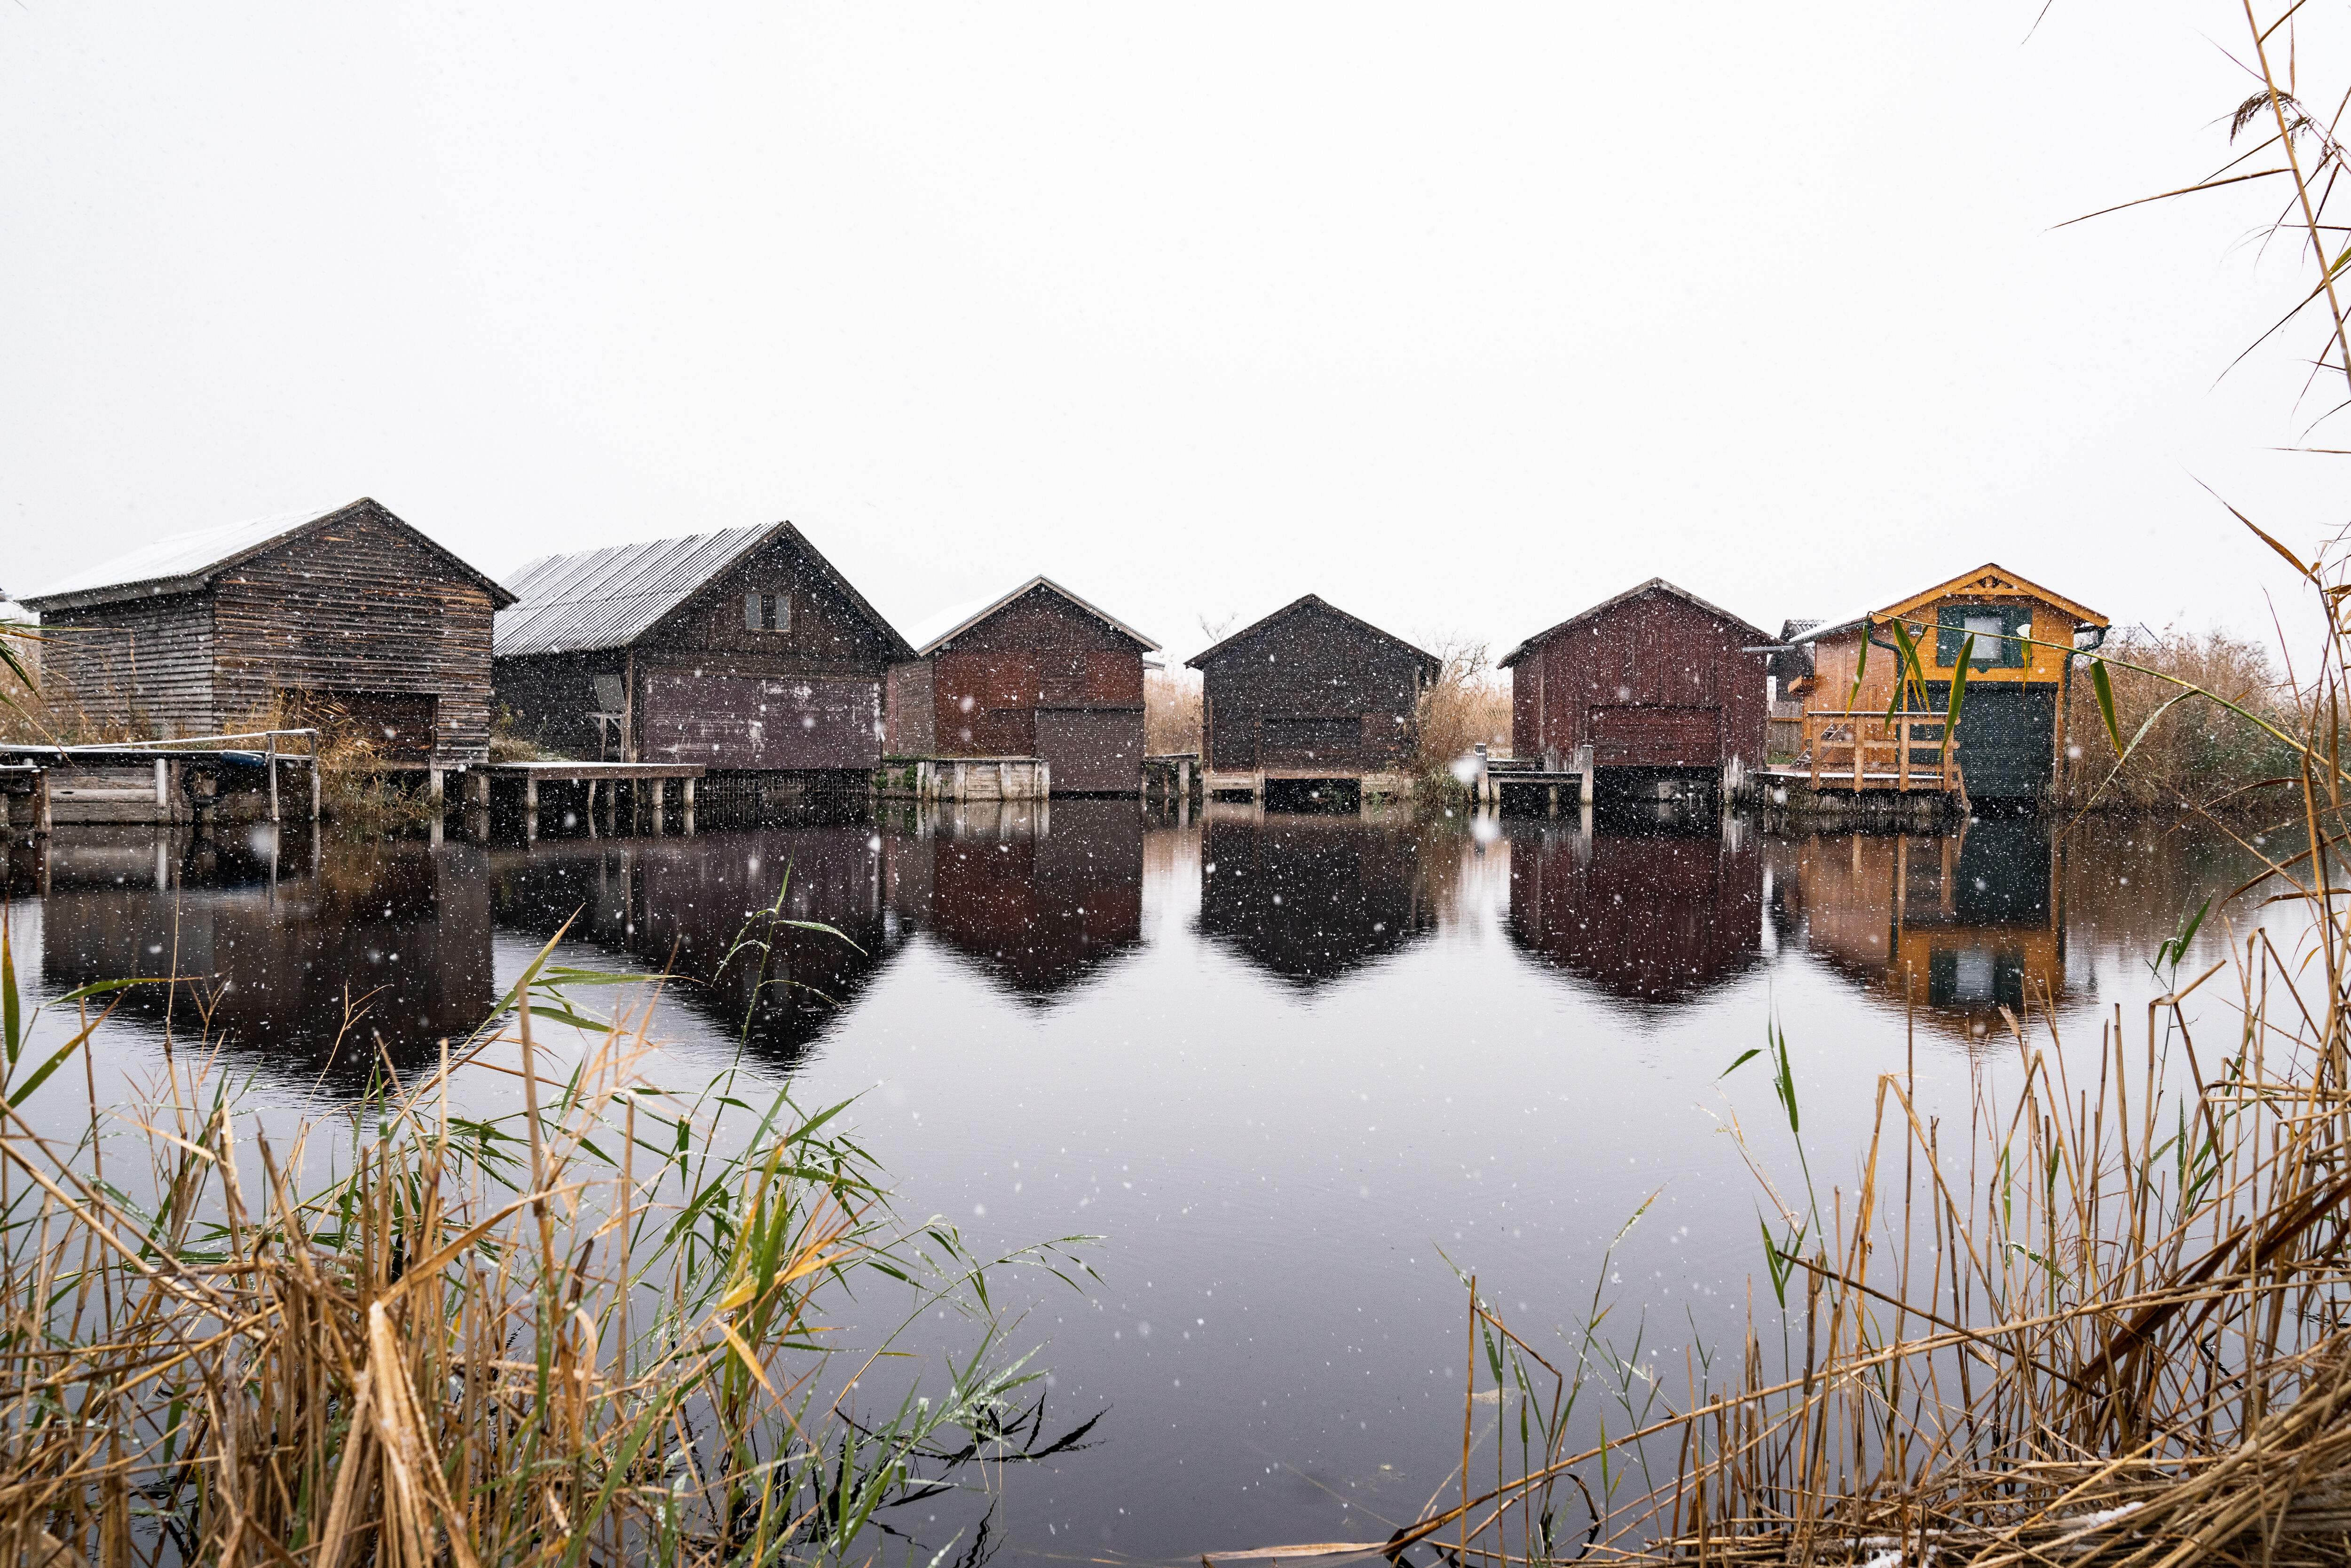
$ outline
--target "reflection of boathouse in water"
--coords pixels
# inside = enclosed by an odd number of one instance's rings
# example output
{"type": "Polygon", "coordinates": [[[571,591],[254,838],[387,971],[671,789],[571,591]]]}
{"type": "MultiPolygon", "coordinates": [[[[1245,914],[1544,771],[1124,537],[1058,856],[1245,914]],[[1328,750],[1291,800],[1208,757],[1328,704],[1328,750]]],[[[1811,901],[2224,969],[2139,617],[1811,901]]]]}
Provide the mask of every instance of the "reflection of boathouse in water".
{"type": "Polygon", "coordinates": [[[1735,821],[1689,831],[1597,829],[1588,833],[1550,825],[1516,825],[1510,834],[1510,934],[1531,957],[1634,1003],[1662,1007],[1689,1002],[1746,973],[1761,956],[1762,856],[1751,835],[1735,821]]]}
{"type": "Polygon", "coordinates": [[[104,980],[180,975],[182,983],[132,987],[121,992],[117,1018],[168,1027],[184,1042],[211,1035],[225,1043],[231,1059],[287,1081],[328,1073],[329,1084],[354,1088],[375,1067],[378,1035],[402,1071],[432,1061],[443,1037],[463,1040],[490,1013],[496,998],[491,963],[491,909],[480,852],[469,846],[350,840],[322,841],[312,832],[224,834],[220,838],[105,830],[26,852],[18,876],[42,885],[40,974],[44,986],[60,990],[104,980]],[[47,857],[35,877],[25,876],[38,855],[47,857]]]}
{"type": "Polygon", "coordinates": [[[900,945],[881,900],[885,852],[864,827],[815,826],[726,832],[690,839],[541,840],[533,847],[493,850],[486,855],[498,925],[543,943],[570,920],[568,939],[589,943],[653,971],[673,974],[664,1002],[692,1009],[727,1038],[743,1036],[772,1065],[789,1066],[890,960],[900,945]],[[771,922],[766,915],[781,892],[781,920],[821,922],[840,936],[771,922]],[[738,936],[768,946],[737,947],[738,936]]]}
{"type": "Polygon", "coordinates": [[[1986,819],[1948,835],[1859,835],[1813,838],[1776,847],[1773,921],[1782,935],[1900,1006],[1914,999],[1923,1019],[1980,1035],[1996,1025],[2001,1006],[2015,1013],[2064,993],[2065,948],[2058,873],[2060,849],[2033,819],[1986,819]]]}
{"type": "Polygon", "coordinates": [[[888,905],[900,921],[932,938],[1017,998],[1041,1006],[1050,1002],[1142,946],[1144,824],[1134,801],[1065,800],[1049,801],[959,802],[920,814],[915,836],[894,840],[887,893],[888,905]]]}
{"type": "Polygon", "coordinates": [[[1436,928],[1437,914],[1427,855],[1415,835],[1403,830],[1374,830],[1351,818],[1254,812],[1245,808],[1210,805],[1202,831],[1200,930],[1219,944],[1301,991],[1312,991],[1400,951],[1436,928]]]}

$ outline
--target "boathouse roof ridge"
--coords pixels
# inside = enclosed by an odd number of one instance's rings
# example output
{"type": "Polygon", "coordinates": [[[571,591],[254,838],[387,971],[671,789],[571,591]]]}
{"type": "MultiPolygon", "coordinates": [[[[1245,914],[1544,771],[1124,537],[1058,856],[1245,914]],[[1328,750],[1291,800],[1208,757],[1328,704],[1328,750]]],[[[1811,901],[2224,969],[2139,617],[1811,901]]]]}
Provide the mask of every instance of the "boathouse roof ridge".
{"type": "Polygon", "coordinates": [[[1946,596],[1972,591],[2005,596],[2029,596],[2043,601],[2073,616],[2076,622],[2103,629],[2110,624],[2107,618],[1995,562],[1990,562],[1884,608],[1876,613],[1886,619],[1900,616],[1946,596]]]}
{"type": "Polygon", "coordinates": [[[1734,624],[1765,643],[1778,641],[1773,634],[1740,617],[1661,577],[1653,577],[1524,640],[1498,664],[1499,668],[1511,668],[1539,644],[1576,625],[1651,591],[1666,592],[1706,612],[1734,624]]]}
{"type": "Polygon", "coordinates": [[[493,653],[500,658],[624,647],[641,639],[750,551],[778,537],[793,541],[824,579],[908,657],[912,653],[898,632],[789,520],[549,555],[526,562],[509,580],[516,601],[496,615],[493,653]]]}
{"type": "Polygon", "coordinates": [[[1809,643],[1855,631],[1870,622],[1892,620],[1943,598],[1972,590],[2009,596],[2032,596],[2072,615],[2077,622],[2104,629],[2110,624],[2107,618],[1999,564],[1988,563],[1888,605],[1813,624],[1785,640],[1795,643],[1809,643]]]}
{"type": "Polygon", "coordinates": [[[491,593],[494,604],[512,601],[513,594],[505,587],[369,497],[331,507],[283,513],[167,536],[58,580],[20,601],[35,612],[83,608],[123,600],[191,592],[205,588],[219,575],[317,525],[327,523],[365,508],[390,521],[491,593]]]}
{"type": "Polygon", "coordinates": [[[918,657],[925,657],[987,618],[1042,586],[1140,645],[1146,652],[1160,652],[1161,644],[1044,574],[1037,574],[1005,594],[989,599],[967,601],[929,615],[904,633],[918,657]]]}
{"type": "Polygon", "coordinates": [[[1210,659],[1259,634],[1293,615],[1310,610],[1317,610],[1410,651],[1432,674],[1442,668],[1442,660],[1399,637],[1347,612],[1310,591],[1255,622],[1226,637],[1184,662],[1188,668],[1204,668],[1210,659]]]}

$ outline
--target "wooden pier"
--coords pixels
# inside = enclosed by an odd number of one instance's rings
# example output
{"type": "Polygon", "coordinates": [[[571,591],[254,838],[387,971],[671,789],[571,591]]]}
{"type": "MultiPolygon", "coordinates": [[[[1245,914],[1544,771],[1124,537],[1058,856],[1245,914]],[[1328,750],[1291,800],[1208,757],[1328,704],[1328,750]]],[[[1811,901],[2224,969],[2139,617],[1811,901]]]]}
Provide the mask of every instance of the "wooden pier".
{"type": "Polygon", "coordinates": [[[1546,768],[1540,758],[1490,758],[1481,744],[1477,752],[1478,773],[1473,781],[1473,795],[1479,805],[1491,804],[1500,811],[1559,817],[1563,808],[1573,814],[1593,803],[1593,779],[1590,768],[1546,768]]]}
{"type": "MultiPolygon", "coordinates": [[[[600,807],[603,833],[614,833],[620,820],[617,796],[622,784],[628,786],[627,819],[634,830],[658,835],[665,831],[672,781],[680,783],[681,831],[691,835],[695,830],[695,786],[707,771],[703,764],[556,761],[477,764],[462,770],[461,778],[472,830],[486,837],[494,790],[504,785],[518,792],[526,841],[538,838],[543,789],[551,784],[582,790],[576,814],[593,838],[598,832],[600,807]]],[[[435,768],[427,788],[436,808],[444,800],[442,773],[435,768]]],[[[432,817],[435,836],[439,834],[442,812],[435,809],[432,817]]]]}
{"type": "Polygon", "coordinates": [[[0,829],[24,828],[38,836],[60,825],[145,825],[259,821],[278,822],[292,815],[316,821],[320,810],[315,729],[303,728],[186,737],[170,741],[123,741],[67,747],[0,745],[0,829]]]}
{"type": "Polygon", "coordinates": [[[880,798],[962,801],[1043,800],[1050,794],[1053,780],[1050,762],[1038,756],[932,757],[896,756],[884,758],[873,775],[873,791],[880,798]]]}

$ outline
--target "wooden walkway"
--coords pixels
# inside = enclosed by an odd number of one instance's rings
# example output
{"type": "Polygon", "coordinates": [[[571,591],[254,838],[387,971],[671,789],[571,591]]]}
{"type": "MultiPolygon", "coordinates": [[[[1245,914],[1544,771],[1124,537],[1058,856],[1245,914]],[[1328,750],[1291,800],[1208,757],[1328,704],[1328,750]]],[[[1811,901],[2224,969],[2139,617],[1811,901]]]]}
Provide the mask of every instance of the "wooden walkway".
{"type": "MultiPolygon", "coordinates": [[[[585,793],[578,814],[592,837],[597,834],[600,796],[604,832],[615,831],[618,789],[624,782],[629,788],[629,819],[655,835],[664,831],[673,780],[681,783],[682,831],[689,835],[695,831],[695,787],[707,772],[703,764],[622,762],[550,761],[476,764],[465,768],[462,775],[467,807],[484,819],[472,824],[477,832],[485,832],[495,788],[504,784],[519,789],[526,841],[538,837],[542,786],[553,784],[582,788],[585,793]]],[[[443,800],[443,770],[434,769],[429,783],[430,797],[437,808],[443,800]]],[[[440,811],[433,814],[434,834],[439,835],[440,811]]]]}

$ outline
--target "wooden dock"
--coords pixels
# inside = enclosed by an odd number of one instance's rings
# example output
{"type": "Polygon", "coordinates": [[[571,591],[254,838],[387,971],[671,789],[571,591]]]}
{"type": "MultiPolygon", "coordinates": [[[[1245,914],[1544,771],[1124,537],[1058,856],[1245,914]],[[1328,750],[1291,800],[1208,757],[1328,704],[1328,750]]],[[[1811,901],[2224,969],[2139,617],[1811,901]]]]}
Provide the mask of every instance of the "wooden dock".
{"type": "Polygon", "coordinates": [[[1043,800],[1050,794],[1053,781],[1050,762],[1035,756],[992,755],[985,756],[893,756],[884,758],[873,774],[873,792],[881,798],[960,801],[1043,800]]]}
{"type": "Polygon", "coordinates": [[[125,741],[67,747],[0,745],[0,830],[22,828],[40,836],[61,825],[164,825],[233,821],[319,820],[320,793],[315,752],[317,731],[298,729],[197,737],[158,742],[125,741]]]}
{"type": "MultiPolygon", "coordinates": [[[[503,786],[518,793],[526,841],[538,838],[543,789],[549,784],[578,791],[576,815],[593,838],[598,832],[600,808],[603,833],[613,834],[622,818],[617,798],[623,784],[629,792],[626,818],[635,831],[659,835],[665,831],[673,780],[680,784],[681,831],[691,835],[695,830],[695,787],[707,772],[703,764],[620,762],[554,761],[475,764],[462,769],[461,778],[473,831],[485,837],[495,791],[503,786]]],[[[442,770],[434,769],[427,788],[436,807],[444,800],[442,770]]],[[[434,832],[438,836],[442,812],[433,812],[434,832]]]]}

